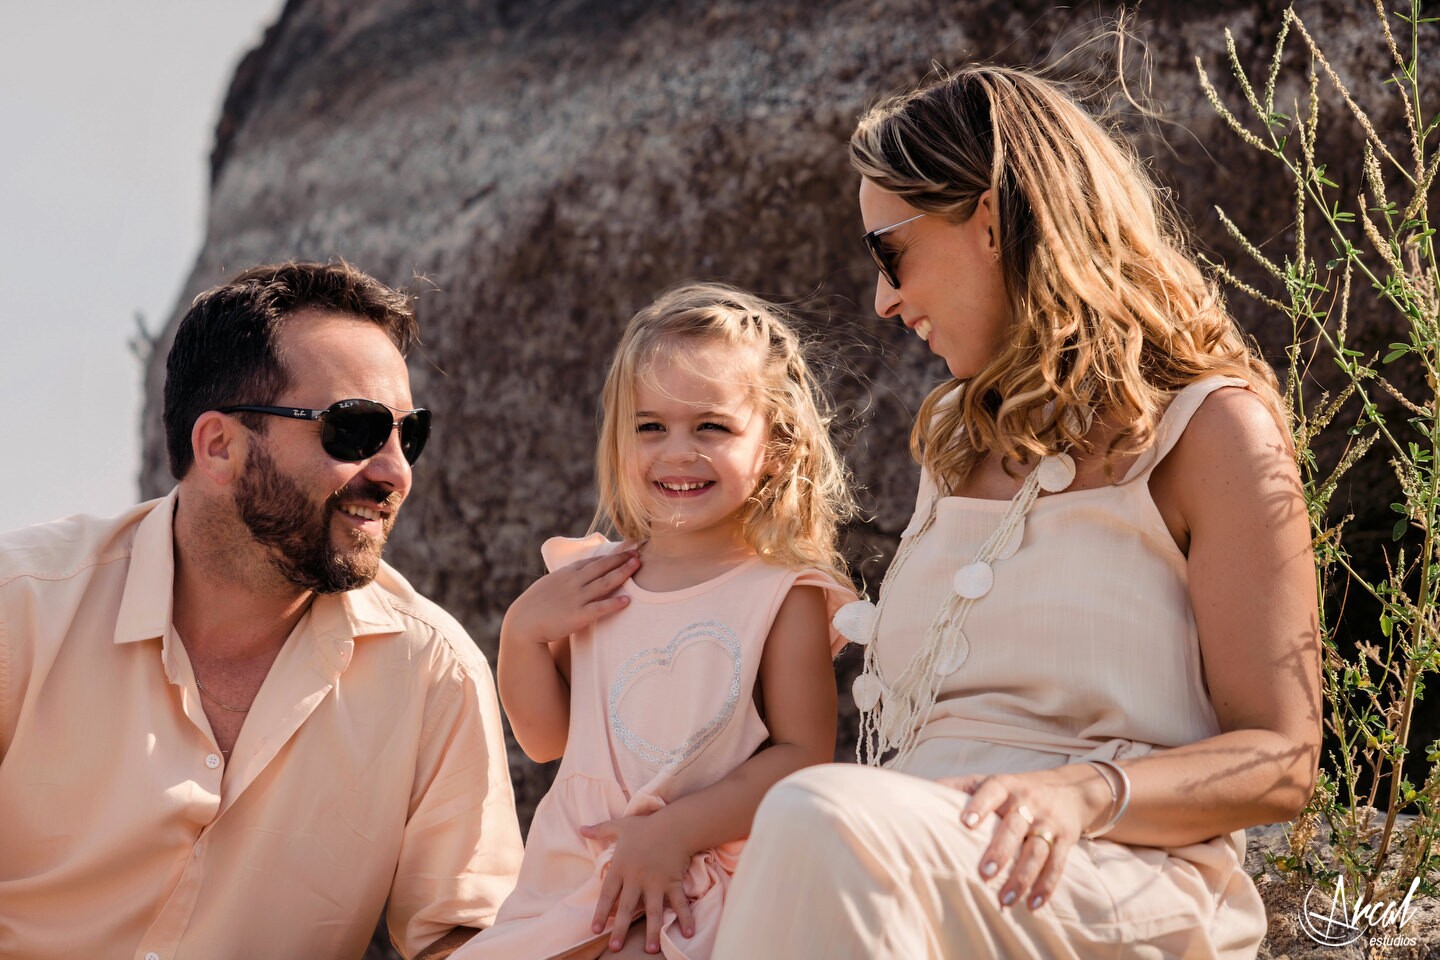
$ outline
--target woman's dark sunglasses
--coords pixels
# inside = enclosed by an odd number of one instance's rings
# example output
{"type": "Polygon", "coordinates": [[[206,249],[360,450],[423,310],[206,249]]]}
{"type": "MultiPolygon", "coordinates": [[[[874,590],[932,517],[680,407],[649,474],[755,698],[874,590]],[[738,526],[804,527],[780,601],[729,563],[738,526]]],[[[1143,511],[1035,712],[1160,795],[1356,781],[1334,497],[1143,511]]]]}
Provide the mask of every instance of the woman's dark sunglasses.
{"type": "Polygon", "coordinates": [[[407,462],[414,465],[423,450],[430,432],[431,414],[428,409],[398,410],[393,412],[404,414],[399,420],[393,419],[392,409],[380,402],[366,399],[349,399],[339,401],[322,410],[253,405],[237,405],[220,408],[219,413],[249,412],[321,422],[321,446],[331,457],[344,462],[358,462],[374,456],[385,446],[393,429],[399,428],[401,450],[407,462]]]}
{"type": "Polygon", "coordinates": [[[901,287],[896,270],[895,254],[881,242],[880,237],[900,227],[926,216],[925,212],[912,217],[877,229],[864,234],[862,239],[874,262],[892,289],[897,290],[901,287]]]}

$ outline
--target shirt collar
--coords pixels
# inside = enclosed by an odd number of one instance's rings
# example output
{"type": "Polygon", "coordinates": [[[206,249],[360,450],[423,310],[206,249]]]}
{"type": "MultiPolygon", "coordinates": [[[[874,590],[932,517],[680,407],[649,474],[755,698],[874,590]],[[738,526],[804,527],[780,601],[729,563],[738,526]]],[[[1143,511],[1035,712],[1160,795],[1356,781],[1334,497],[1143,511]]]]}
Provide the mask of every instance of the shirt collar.
{"type": "Polygon", "coordinates": [[[384,591],[375,581],[364,587],[337,594],[316,596],[312,605],[312,628],[314,632],[342,640],[403,632],[405,625],[384,591]]]}
{"type": "Polygon", "coordinates": [[[152,508],[139,524],[132,545],[130,565],[116,623],[114,642],[119,644],[164,637],[172,620],[174,568],[173,519],[178,497],[178,486],[165,497],[154,502],[152,508]]]}
{"type": "MultiPolygon", "coordinates": [[[[166,497],[154,502],[153,508],[139,524],[132,547],[130,567],[116,623],[114,642],[120,644],[165,637],[172,623],[175,563],[173,525],[179,490],[177,486],[166,497]]],[[[333,595],[317,596],[312,608],[314,628],[339,640],[404,632],[404,623],[383,590],[374,582],[365,587],[333,595]]]]}

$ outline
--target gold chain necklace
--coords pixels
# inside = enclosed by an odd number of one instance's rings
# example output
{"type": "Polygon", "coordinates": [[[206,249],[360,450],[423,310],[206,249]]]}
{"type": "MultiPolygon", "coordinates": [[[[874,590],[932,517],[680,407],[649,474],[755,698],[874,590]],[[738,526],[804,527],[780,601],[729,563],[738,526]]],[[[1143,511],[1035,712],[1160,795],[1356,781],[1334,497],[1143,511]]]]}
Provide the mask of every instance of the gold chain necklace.
{"type": "Polygon", "coordinates": [[[218,698],[205,688],[201,682],[197,674],[193,674],[196,685],[200,693],[224,710],[235,713],[248,713],[250,705],[243,707],[237,707],[226,703],[218,698]]]}

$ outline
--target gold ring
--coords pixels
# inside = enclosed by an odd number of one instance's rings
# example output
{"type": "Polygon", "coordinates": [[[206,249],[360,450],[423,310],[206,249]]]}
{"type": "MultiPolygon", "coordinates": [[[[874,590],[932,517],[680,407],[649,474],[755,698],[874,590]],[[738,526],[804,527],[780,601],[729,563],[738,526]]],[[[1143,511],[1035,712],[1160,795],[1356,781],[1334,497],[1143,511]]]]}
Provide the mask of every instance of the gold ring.
{"type": "Polygon", "coordinates": [[[1028,836],[1041,840],[1053,849],[1055,839],[1055,835],[1053,831],[1046,829],[1038,829],[1031,832],[1028,836]]]}

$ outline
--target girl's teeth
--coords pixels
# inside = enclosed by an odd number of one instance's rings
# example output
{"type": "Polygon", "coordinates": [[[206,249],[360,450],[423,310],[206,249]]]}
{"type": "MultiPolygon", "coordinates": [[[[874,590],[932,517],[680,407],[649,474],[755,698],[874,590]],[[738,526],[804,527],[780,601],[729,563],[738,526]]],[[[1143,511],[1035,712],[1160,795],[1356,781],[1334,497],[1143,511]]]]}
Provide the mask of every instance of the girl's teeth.
{"type": "Polygon", "coordinates": [[[924,341],[928,342],[933,328],[932,322],[927,318],[918,322],[914,327],[914,331],[917,336],[924,341]]]}

